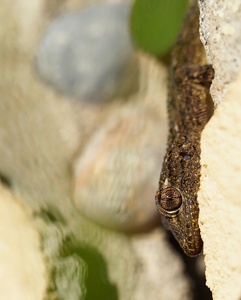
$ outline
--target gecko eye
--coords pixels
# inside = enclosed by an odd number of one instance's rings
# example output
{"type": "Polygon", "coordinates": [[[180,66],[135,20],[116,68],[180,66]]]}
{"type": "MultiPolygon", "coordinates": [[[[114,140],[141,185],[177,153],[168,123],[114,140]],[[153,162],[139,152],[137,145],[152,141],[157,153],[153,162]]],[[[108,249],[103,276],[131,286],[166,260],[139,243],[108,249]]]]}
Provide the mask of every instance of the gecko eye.
{"type": "Polygon", "coordinates": [[[172,212],[177,210],[181,207],[182,203],[182,196],[181,194],[176,188],[172,187],[167,187],[162,190],[159,200],[159,203],[162,209],[163,209],[168,212],[172,212]]]}

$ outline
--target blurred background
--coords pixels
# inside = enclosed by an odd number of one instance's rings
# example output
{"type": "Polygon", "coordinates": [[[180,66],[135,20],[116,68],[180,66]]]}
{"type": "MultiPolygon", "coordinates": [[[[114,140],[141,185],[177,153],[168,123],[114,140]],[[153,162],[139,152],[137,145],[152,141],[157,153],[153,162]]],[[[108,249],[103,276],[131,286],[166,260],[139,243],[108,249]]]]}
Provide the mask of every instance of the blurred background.
{"type": "Polygon", "coordinates": [[[165,299],[211,299],[210,293],[205,286],[203,258],[191,259],[184,257],[176,242],[162,226],[155,205],[154,196],[158,186],[159,175],[166,146],[167,130],[166,99],[169,55],[188,5],[188,1],[148,0],[124,1],[72,0],[50,1],[43,0],[27,1],[2,0],[0,11],[1,20],[0,33],[1,43],[0,66],[1,73],[0,90],[0,203],[2,215],[0,229],[0,292],[2,299],[83,299],[90,300],[165,299]]]}

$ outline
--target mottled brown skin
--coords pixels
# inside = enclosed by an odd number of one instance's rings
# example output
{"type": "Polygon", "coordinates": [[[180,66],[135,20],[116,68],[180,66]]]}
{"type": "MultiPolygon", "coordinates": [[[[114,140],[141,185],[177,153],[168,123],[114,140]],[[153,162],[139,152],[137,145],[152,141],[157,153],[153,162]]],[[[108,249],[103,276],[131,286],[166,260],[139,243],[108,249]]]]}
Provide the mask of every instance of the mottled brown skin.
{"type": "Polygon", "coordinates": [[[195,256],[201,253],[203,244],[198,223],[199,211],[197,199],[197,194],[200,183],[200,156],[201,152],[200,145],[201,132],[210,118],[213,112],[213,107],[209,92],[210,87],[214,74],[213,68],[209,65],[205,64],[205,57],[204,50],[199,37],[199,11],[197,5],[191,6],[191,8],[185,20],[180,34],[172,54],[172,61],[170,73],[169,98],[168,104],[169,122],[169,133],[167,150],[164,160],[159,183],[159,189],[156,195],[156,204],[160,213],[166,220],[170,229],[186,254],[190,256],[195,256]]]}

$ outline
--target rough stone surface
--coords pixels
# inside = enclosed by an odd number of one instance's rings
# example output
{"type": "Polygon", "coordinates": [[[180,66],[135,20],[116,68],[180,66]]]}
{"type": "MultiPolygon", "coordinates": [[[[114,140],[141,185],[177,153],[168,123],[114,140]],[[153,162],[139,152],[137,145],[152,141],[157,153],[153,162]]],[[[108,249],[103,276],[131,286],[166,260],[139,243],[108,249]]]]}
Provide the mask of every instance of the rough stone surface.
{"type": "Polygon", "coordinates": [[[94,5],[86,9],[67,13],[60,16],[53,20],[49,25],[40,43],[37,53],[37,68],[42,78],[60,91],[81,100],[91,102],[100,102],[112,99],[114,97],[126,95],[136,89],[137,81],[137,66],[129,32],[129,19],[130,5],[122,3],[94,5]]]}
{"type": "Polygon", "coordinates": [[[240,100],[241,96],[241,72],[238,78],[228,89],[226,96],[218,107],[203,133],[202,144],[202,165],[208,167],[203,167],[202,182],[200,192],[200,219],[201,231],[204,242],[204,252],[205,256],[207,284],[213,292],[213,299],[216,300],[222,299],[237,300],[241,298],[241,254],[240,250],[241,240],[241,205],[240,198],[241,176],[241,164],[240,160],[241,146],[240,138],[241,134],[241,124],[240,120],[241,108],[240,100]]]}
{"type": "Polygon", "coordinates": [[[241,111],[240,99],[241,95],[241,59],[240,55],[241,49],[241,5],[239,0],[231,2],[227,1],[199,1],[201,9],[201,28],[202,36],[209,59],[215,70],[215,78],[211,90],[214,102],[217,106],[213,116],[204,130],[202,138],[202,176],[200,192],[198,197],[200,209],[200,225],[204,246],[207,284],[212,291],[214,300],[225,299],[237,300],[241,298],[241,291],[240,287],[241,277],[240,252],[241,238],[241,205],[239,192],[241,184],[241,166],[240,159],[241,145],[240,141],[241,129],[240,117],[241,111]]]}
{"type": "Polygon", "coordinates": [[[220,104],[226,90],[231,82],[234,81],[241,67],[241,36],[240,32],[241,24],[241,4],[239,0],[231,1],[221,1],[213,0],[211,1],[199,1],[201,22],[201,35],[209,61],[213,66],[215,70],[215,76],[211,90],[213,99],[215,104],[220,104]]]}

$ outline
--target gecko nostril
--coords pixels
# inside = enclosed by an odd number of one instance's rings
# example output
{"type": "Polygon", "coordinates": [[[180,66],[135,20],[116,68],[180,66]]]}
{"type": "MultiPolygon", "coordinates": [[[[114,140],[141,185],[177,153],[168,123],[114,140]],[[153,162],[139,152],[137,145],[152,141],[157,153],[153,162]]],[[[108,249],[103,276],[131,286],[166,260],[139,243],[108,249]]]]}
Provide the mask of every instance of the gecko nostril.
{"type": "Polygon", "coordinates": [[[186,161],[189,161],[190,159],[190,157],[186,151],[182,151],[178,154],[186,161]]]}
{"type": "Polygon", "coordinates": [[[190,229],[191,227],[191,223],[187,223],[186,226],[187,229],[190,229]]]}

